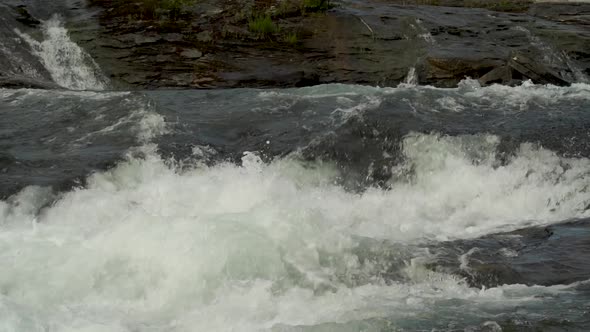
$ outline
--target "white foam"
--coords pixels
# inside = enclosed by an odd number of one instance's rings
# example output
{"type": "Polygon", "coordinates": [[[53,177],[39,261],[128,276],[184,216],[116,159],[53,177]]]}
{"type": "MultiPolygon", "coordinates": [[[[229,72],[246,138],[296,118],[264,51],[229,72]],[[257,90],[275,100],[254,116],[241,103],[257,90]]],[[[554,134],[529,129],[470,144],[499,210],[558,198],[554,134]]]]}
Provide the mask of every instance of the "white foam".
{"type": "Polygon", "coordinates": [[[145,146],[146,159],[130,159],[112,170],[91,175],[87,187],[70,191],[49,207],[45,204],[52,197],[41,189],[30,188],[0,206],[0,309],[0,317],[7,330],[47,331],[124,331],[147,330],[188,331],[260,331],[279,326],[313,325],[383,318],[401,320],[434,313],[452,298],[474,310],[484,310],[489,306],[502,308],[537,300],[540,293],[562,291],[558,288],[508,286],[484,290],[472,289],[455,277],[429,271],[413,260],[403,270],[409,281],[386,284],[378,277],[379,266],[361,262],[352,251],[361,236],[410,244],[427,239],[466,238],[525,225],[555,221],[586,214],[589,161],[585,159],[563,159],[546,150],[524,144],[513,161],[505,166],[493,166],[493,151],[499,139],[492,136],[450,137],[415,134],[406,138],[403,148],[416,175],[408,181],[396,183],[390,191],[372,189],[362,194],[349,193],[333,183],[338,173],[328,165],[304,166],[289,158],[265,165],[252,153],[245,154],[242,168],[231,164],[176,170],[155,154],[155,147],[145,146]]]}
{"type": "Polygon", "coordinates": [[[287,97],[305,99],[320,99],[332,97],[360,96],[365,95],[371,95],[382,90],[381,88],[369,86],[361,85],[341,84],[337,83],[335,84],[325,84],[293,89],[287,89],[275,91],[262,91],[258,93],[258,97],[262,99],[270,99],[282,97],[287,97]]]}
{"type": "Polygon", "coordinates": [[[455,98],[449,96],[445,96],[436,100],[436,101],[443,109],[452,111],[453,112],[461,112],[465,110],[465,106],[459,104],[455,98]]]}
{"type": "Polygon", "coordinates": [[[55,82],[63,87],[75,90],[103,90],[107,87],[106,79],[90,55],[71,40],[68,30],[64,26],[58,15],[43,23],[43,30],[44,40],[40,42],[23,32],[15,30],[18,35],[29,44],[34,54],[39,58],[46,68],[55,82]]]}
{"type": "Polygon", "coordinates": [[[376,96],[365,96],[359,104],[351,107],[343,108],[338,107],[331,113],[335,115],[339,115],[340,120],[344,121],[350,119],[351,117],[362,116],[365,111],[369,110],[373,110],[379,107],[382,103],[382,99],[376,96]]]}
{"type": "Polygon", "coordinates": [[[320,99],[332,97],[338,98],[360,96],[364,97],[401,94],[411,92],[421,93],[426,92],[444,92],[450,96],[460,97],[461,100],[470,102],[482,99],[493,102],[500,106],[510,105],[525,109],[531,101],[537,101],[548,106],[567,100],[576,100],[585,101],[590,100],[590,84],[584,83],[575,83],[568,87],[563,87],[551,85],[536,85],[529,81],[525,81],[520,85],[514,87],[496,84],[484,87],[475,79],[467,79],[460,81],[457,88],[441,88],[425,85],[402,84],[396,88],[388,87],[377,87],[361,85],[333,84],[328,84],[302,88],[273,91],[260,91],[258,97],[262,99],[288,98],[309,99],[320,99]]]}

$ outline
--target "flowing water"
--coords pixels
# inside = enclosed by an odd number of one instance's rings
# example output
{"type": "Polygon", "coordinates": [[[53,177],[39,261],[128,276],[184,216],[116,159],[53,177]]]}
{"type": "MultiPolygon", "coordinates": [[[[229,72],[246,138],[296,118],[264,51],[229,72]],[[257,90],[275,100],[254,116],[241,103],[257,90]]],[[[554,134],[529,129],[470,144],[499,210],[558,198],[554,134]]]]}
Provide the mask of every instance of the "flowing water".
{"type": "Polygon", "coordinates": [[[106,79],[100,72],[98,66],[90,56],[69,38],[68,32],[59,16],[55,15],[50,19],[44,22],[42,27],[44,39],[40,42],[17,29],[15,31],[21,39],[25,41],[30,47],[33,54],[37,56],[45,67],[49,72],[54,82],[65,88],[76,90],[104,90],[106,87],[106,79]]]}
{"type": "Polygon", "coordinates": [[[0,331],[559,331],[590,330],[590,136],[590,85],[580,83],[567,87],[532,85],[482,87],[468,79],[452,90],[414,85],[415,78],[395,89],[336,84],[284,90],[138,91],[99,91],[109,86],[89,55],[72,42],[58,16],[41,23],[41,34],[10,30],[20,39],[13,46],[28,47],[33,65],[18,67],[17,59],[5,62],[12,68],[33,68],[40,62],[54,82],[69,90],[0,89],[0,331]]]}

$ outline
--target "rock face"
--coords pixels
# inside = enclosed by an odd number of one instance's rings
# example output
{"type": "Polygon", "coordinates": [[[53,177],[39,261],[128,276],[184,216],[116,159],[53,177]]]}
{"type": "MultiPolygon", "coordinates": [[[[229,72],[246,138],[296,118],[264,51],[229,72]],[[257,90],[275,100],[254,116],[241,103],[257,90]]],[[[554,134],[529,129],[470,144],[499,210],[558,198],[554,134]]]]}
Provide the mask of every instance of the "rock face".
{"type": "Polygon", "coordinates": [[[565,284],[586,280],[590,269],[590,265],[583,254],[590,253],[590,240],[583,235],[590,234],[590,224],[588,218],[547,227],[533,227],[512,232],[490,235],[482,238],[471,240],[461,240],[444,244],[436,248],[432,248],[434,254],[439,255],[440,260],[434,268],[465,277],[470,284],[476,287],[493,287],[505,284],[548,285],[565,284]],[[571,255],[572,247],[583,253],[579,255],[571,255]]]}
{"type": "MultiPolygon", "coordinates": [[[[349,83],[394,86],[405,80],[411,70],[416,73],[418,84],[428,84],[441,87],[452,87],[466,77],[478,79],[483,84],[515,84],[530,79],[535,83],[563,85],[586,80],[590,73],[590,4],[561,4],[531,3],[526,0],[511,2],[509,8],[503,1],[418,1],[342,0],[326,11],[303,10],[296,0],[240,0],[236,1],[201,0],[172,19],[156,11],[148,15],[133,1],[122,7],[120,0],[92,0],[92,13],[100,24],[89,26],[83,22],[69,26],[73,38],[90,53],[112,80],[115,88],[161,88],[291,87],[327,83],[349,83]],[[270,32],[257,32],[251,21],[258,15],[269,15],[274,29],[270,32]],[[445,6],[416,5],[411,3],[437,3],[445,6]],[[456,7],[473,3],[482,8],[456,7]]],[[[23,11],[22,15],[29,25],[35,26],[35,19],[23,11]]]]}
{"type": "Polygon", "coordinates": [[[569,82],[559,74],[550,71],[550,69],[529,57],[523,54],[517,53],[512,56],[508,62],[508,68],[514,73],[516,73],[522,77],[530,78],[532,80],[536,82],[544,82],[556,85],[568,85],[569,82]]]}
{"type": "Polygon", "coordinates": [[[52,82],[38,79],[33,79],[21,76],[9,76],[5,77],[0,75],[0,87],[7,88],[21,88],[44,89],[63,89],[62,87],[52,82]]]}
{"type": "Polygon", "coordinates": [[[41,22],[30,14],[24,5],[21,5],[16,8],[16,11],[18,15],[16,19],[19,22],[25,25],[32,27],[37,27],[41,22]]]}

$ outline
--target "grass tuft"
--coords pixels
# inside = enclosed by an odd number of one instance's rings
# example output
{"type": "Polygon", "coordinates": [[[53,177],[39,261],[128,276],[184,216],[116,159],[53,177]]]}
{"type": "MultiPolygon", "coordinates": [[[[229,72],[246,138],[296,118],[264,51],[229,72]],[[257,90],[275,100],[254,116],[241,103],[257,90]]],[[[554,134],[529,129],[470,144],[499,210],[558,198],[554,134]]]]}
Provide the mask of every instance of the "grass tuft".
{"type": "Polygon", "coordinates": [[[249,20],[249,30],[262,36],[267,36],[275,33],[279,31],[278,27],[272,20],[271,16],[267,14],[258,15],[253,17],[249,20]]]}
{"type": "Polygon", "coordinates": [[[330,2],[330,0],[304,0],[303,3],[303,8],[307,11],[325,11],[331,8],[332,8],[332,6],[330,2]]]}
{"type": "Polygon", "coordinates": [[[185,13],[188,6],[195,4],[197,0],[136,0],[132,1],[126,0],[88,0],[90,4],[95,4],[112,3],[113,7],[113,11],[112,15],[116,15],[126,17],[131,20],[160,20],[164,18],[168,18],[172,21],[176,21],[185,13]]]}
{"type": "Polygon", "coordinates": [[[298,37],[296,33],[290,33],[285,36],[284,37],[284,41],[288,44],[294,45],[298,43],[299,41],[298,37]]]}

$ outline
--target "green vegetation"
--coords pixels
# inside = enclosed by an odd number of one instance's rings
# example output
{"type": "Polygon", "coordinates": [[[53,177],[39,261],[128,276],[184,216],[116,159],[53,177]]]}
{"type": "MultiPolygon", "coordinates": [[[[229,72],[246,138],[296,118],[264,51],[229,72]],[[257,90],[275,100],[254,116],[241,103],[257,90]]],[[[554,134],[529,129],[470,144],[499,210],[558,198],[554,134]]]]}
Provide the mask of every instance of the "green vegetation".
{"type": "Polygon", "coordinates": [[[288,44],[294,45],[298,43],[299,40],[297,34],[295,33],[290,33],[284,36],[284,42],[288,44]]]}
{"type": "Polygon", "coordinates": [[[307,12],[324,12],[329,9],[334,7],[330,0],[278,0],[272,13],[272,17],[284,17],[282,18],[290,17],[305,16],[307,12]]]}
{"type": "Polygon", "coordinates": [[[176,20],[182,13],[185,7],[189,6],[194,4],[195,0],[160,0],[161,8],[168,11],[168,15],[171,20],[176,20]]]}
{"type": "Polygon", "coordinates": [[[126,0],[90,0],[90,4],[96,4],[100,5],[105,3],[112,2],[113,4],[113,10],[109,15],[127,17],[128,19],[143,20],[160,20],[166,18],[172,21],[178,20],[185,12],[186,7],[190,6],[196,3],[197,0],[136,0],[132,1],[126,0]]]}
{"type": "Polygon", "coordinates": [[[301,15],[302,5],[302,4],[295,1],[284,0],[279,2],[278,2],[274,16],[285,17],[291,17],[301,15]]]}
{"type": "Polygon", "coordinates": [[[249,21],[249,31],[256,33],[260,36],[264,36],[265,37],[273,34],[279,31],[278,27],[273,21],[270,15],[266,14],[257,15],[252,17],[249,21]]]}
{"type": "Polygon", "coordinates": [[[329,0],[303,0],[303,4],[302,5],[305,11],[325,11],[331,8],[332,6],[329,0]]]}
{"type": "MultiPolygon", "coordinates": [[[[207,35],[186,37],[200,44],[212,43],[214,38],[249,40],[264,40],[294,47],[300,42],[301,35],[292,27],[300,20],[305,17],[317,15],[323,15],[322,12],[332,7],[331,0],[257,0],[250,2],[241,2],[225,4],[223,13],[228,13],[233,16],[221,15],[215,17],[215,19],[223,18],[223,24],[220,29],[211,29],[207,31],[207,35]]],[[[132,25],[143,26],[147,24],[157,27],[158,31],[175,32],[193,29],[189,26],[198,13],[192,10],[199,4],[201,0],[88,0],[91,4],[103,6],[110,9],[103,14],[113,18],[117,17],[124,18],[132,25]]]]}

